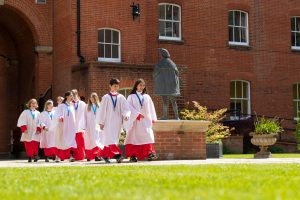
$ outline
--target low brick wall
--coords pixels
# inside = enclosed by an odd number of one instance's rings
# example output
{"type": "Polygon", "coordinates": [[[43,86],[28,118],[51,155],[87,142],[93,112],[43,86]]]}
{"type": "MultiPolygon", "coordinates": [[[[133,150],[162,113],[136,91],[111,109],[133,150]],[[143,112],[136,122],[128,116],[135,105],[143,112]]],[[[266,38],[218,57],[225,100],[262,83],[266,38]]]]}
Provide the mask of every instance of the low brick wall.
{"type": "Polygon", "coordinates": [[[155,149],[158,156],[160,160],[176,160],[183,159],[187,160],[196,159],[206,159],[206,149],[205,132],[209,123],[205,121],[187,121],[179,120],[181,121],[173,120],[167,120],[165,121],[160,121],[156,122],[154,126],[155,140],[155,149]]]}

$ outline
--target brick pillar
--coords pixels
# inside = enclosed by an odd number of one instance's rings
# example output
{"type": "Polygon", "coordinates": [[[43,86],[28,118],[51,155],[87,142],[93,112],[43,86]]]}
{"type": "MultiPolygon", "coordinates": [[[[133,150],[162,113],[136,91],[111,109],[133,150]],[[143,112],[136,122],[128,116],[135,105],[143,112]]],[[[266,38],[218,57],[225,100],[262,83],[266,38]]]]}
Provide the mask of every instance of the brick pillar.
{"type": "Polygon", "coordinates": [[[210,122],[206,121],[199,121],[177,120],[160,120],[155,123],[153,127],[155,136],[155,148],[156,152],[161,160],[176,160],[183,159],[187,160],[198,159],[206,159],[206,147],[205,132],[208,128],[210,122]]]}

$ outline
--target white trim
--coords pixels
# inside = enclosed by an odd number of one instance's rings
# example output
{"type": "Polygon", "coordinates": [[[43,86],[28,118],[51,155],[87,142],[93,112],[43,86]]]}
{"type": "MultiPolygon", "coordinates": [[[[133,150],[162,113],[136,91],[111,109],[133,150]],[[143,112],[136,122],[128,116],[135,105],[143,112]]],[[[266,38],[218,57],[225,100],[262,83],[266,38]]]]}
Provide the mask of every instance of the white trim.
{"type": "MultiPolygon", "coordinates": [[[[180,37],[160,36],[160,29],[159,32],[159,39],[163,40],[180,41],[182,40],[182,10],[180,5],[172,3],[159,3],[158,6],[160,10],[160,6],[167,5],[171,5],[172,7],[172,19],[173,17],[173,8],[174,6],[179,8],[179,20],[171,20],[164,18],[166,19],[160,19],[160,15],[159,18],[159,22],[171,22],[172,24],[172,35],[173,33],[173,24],[174,22],[179,23],[179,33],[180,37]]],[[[166,12],[165,10],[165,14],[166,16],[166,12]]]]}
{"type": "Polygon", "coordinates": [[[38,4],[42,4],[42,5],[47,3],[47,0],[44,0],[44,2],[38,2],[38,0],[35,0],[35,3],[38,4]]]}
{"type": "Polygon", "coordinates": [[[294,50],[300,50],[300,46],[291,46],[291,49],[294,50]]]}
{"type": "MultiPolygon", "coordinates": [[[[98,46],[98,52],[99,50],[99,44],[103,44],[104,46],[107,45],[118,45],[118,53],[119,57],[117,58],[113,58],[99,57],[99,54],[98,57],[98,61],[101,62],[112,62],[116,63],[121,62],[121,31],[117,29],[106,27],[104,28],[98,28],[97,30],[97,34],[99,34],[99,31],[104,30],[104,42],[99,42],[99,41],[97,42],[98,46]],[[111,40],[111,43],[106,43],[105,40],[105,30],[109,30],[118,32],[119,39],[119,43],[113,43],[111,40]]],[[[112,55],[112,47],[111,49],[111,57],[112,55]]],[[[104,55],[105,57],[105,53],[104,51],[104,55]]]]}
{"type": "MultiPolygon", "coordinates": [[[[238,12],[245,13],[246,17],[246,26],[239,25],[241,26],[230,25],[228,21],[227,24],[228,22],[228,30],[229,28],[229,27],[238,28],[245,28],[246,30],[246,42],[242,42],[230,41],[228,37],[228,41],[229,45],[236,45],[245,46],[249,46],[249,39],[250,41],[249,34],[249,16],[248,12],[241,10],[229,10],[228,12],[228,16],[230,12],[238,12]]],[[[240,16],[240,21],[242,25],[241,16],[240,14],[240,16]]],[[[234,34],[233,36],[233,41],[234,39],[234,34]]],[[[228,35],[229,37],[231,36],[229,35],[228,35]]]]}
{"type": "MultiPolygon", "coordinates": [[[[231,80],[230,82],[230,86],[232,82],[235,82],[235,97],[236,95],[236,82],[248,83],[247,84],[248,88],[248,92],[247,94],[248,98],[238,98],[232,98],[230,95],[230,102],[231,104],[231,100],[246,100],[248,105],[247,106],[247,112],[246,114],[250,115],[251,113],[251,98],[250,94],[251,94],[250,88],[251,90],[250,86],[250,82],[245,80],[231,80]]],[[[243,97],[243,84],[241,89],[242,89],[241,93],[242,95],[242,97],[243,97]]]]}

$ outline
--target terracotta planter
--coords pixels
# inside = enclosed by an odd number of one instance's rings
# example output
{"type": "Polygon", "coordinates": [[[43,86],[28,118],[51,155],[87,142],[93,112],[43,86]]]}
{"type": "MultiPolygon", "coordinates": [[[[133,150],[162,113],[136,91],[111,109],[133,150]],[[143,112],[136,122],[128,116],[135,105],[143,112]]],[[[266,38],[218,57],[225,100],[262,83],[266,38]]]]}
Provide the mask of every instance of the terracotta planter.
{"type": "Polygon", "coordinates": [[[276,134],[268,134],[262,135],[252,134],[251,143],[254,145],[259,146],[260,150],[259,152],[254,155],[254,158],[270,158],[272,157],[271,153],[268,149],[268,146],[274,145],[275,144],[277,140],[276,136],[278,135],[276,134]]]}

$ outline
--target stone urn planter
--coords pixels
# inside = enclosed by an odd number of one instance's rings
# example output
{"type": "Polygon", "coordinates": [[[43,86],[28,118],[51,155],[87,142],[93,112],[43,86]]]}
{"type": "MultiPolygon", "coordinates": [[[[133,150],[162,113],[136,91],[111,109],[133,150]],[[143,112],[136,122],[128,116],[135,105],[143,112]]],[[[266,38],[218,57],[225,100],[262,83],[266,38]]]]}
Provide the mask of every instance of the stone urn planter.
{"type": "Polygon", "coordinates": [[[260,151],[255,154],[254,157],[255,158],[271,158],[272,156],[271,152],[268,149],[268,147],[275,144],[277,140],[277,137],[275,137],[279,134],[267,134],[259,135],[254,133],[250,134],[254,137],[251,138],[251,143],[254,145],[259,146],[260,150],[260,151]]]}

